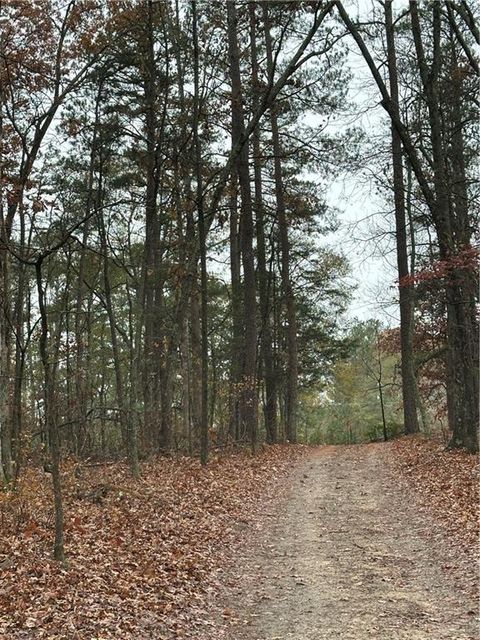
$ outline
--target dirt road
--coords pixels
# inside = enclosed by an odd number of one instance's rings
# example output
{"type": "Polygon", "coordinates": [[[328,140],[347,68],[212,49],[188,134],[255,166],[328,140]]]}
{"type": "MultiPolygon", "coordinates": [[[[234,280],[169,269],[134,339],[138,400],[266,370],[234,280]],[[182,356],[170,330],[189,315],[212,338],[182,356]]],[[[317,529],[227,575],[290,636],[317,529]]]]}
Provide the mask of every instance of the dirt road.
{"type": "Polygon", "coordinates": [[[403,489],[397,486],[383,460],[385,450],[380,444],[358,447],[326,447],[299,465],[291,488],[277,512],[271,514],[253,546],[237,562],[236,588],[229,596],[229,608],[239,620],[230,634],[231,640],[364,640],[368,639],[389,640],[471,640],[479,638],[478,606],[468,585],[475,568],[448,545],[429,516],[418,511],[403,489]]]}

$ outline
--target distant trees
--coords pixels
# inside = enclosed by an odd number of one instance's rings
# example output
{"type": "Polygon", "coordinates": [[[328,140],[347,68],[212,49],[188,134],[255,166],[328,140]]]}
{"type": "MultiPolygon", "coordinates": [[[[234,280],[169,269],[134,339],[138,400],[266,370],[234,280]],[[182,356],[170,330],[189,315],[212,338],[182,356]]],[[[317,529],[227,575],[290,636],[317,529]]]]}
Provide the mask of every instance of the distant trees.
{"type": "Polygon", "coordinates": [[[315,411],[316,424],[311,425],[309,431],[310,442],[331,443],[354,443],[379,440],[387,440],[398,435],[402,427],[401,380],[396,367],[396,357],[399,352],[392,352],[387,348],[389,343],[385,341],[385,331],[376,320],[354,323],[346,337],[346,348],[333,366],[330,378],[324,386],[323,397],[315,411]]]}

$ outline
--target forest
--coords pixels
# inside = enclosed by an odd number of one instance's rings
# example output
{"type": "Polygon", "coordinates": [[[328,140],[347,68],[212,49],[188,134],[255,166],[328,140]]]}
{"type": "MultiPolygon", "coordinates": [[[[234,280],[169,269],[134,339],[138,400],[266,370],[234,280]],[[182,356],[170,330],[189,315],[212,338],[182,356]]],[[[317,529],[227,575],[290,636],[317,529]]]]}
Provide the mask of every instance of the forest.
{"type": "MultiPolygon", "coordinates": [[[[405,435],[439,438],[441,451],[478,452],[479,392],[478,242],[479,180],[479,6],[468,0],[351,1],[143,0],[4,0],[0,8],[0,527],[9,533],[0,548],[9,569],[10,541],[38,539],[64,564],[82,531],[75,500],[100,505],[128,494],[138,510],[144,484],[146,502],[157,481],[169,491],[177,476],[206,473],[191,490],[199,493],[203,482],[219,482],[219,492],[241,491],[241,473],[268,475],[265,464],[281,477],[305,454],[301,445],[334,445],[387,442],[405,435]],[[377,240],[397,272],[389,284],[398,319],[387,324],[373,309],[370,319],[352,319],[348,310],[354,295],[349,249],[331,240],[346,221],[327,193],[337,178],[367,176],[382,210],[377,240]],[[362,101],[381,111],[375,132],[365,127],[351,88],[360,63],[362,70],[362,101]],[[90,488],[83,487],[84,474],[94,474],[90,488]],[[36,509],[50,513],[40,522],[36,509]]],[[[29,628],[28,619],[1,628],[8,638],[94,638],[96,634],[14,635],[13,629],[29,628]]],[[[129,637],[126,628],[97,638],[129,637]]],[[[250,475],[245,485],[259,491],[250,475]]],[[[231,493],[231,509],[241,509],[231,493]]]]}

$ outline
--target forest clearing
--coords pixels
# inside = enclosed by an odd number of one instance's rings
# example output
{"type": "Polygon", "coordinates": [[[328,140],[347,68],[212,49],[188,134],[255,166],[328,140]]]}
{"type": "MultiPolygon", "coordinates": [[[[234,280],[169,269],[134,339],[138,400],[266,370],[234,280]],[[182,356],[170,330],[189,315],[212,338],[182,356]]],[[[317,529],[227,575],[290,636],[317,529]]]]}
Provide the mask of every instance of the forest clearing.
{"type": "Polygon", "coordinates": [[[479,409],[480,5],[472,0],[1,0],[0,5],[0,640],[169,640],[175,638],[270,640],[338,638],[472,639],[478,619],[475,603],[476,503],[479,409]]]}

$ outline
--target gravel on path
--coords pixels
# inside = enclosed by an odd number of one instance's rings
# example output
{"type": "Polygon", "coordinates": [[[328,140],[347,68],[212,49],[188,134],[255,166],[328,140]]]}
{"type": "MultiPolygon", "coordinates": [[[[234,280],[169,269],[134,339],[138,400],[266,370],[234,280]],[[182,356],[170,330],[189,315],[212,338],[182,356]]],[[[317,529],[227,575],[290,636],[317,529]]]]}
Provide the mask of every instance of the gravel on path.
{"type": "Polygon", "coordinates": [[[468,587],[474,567],[468,560],[450,557],[457,552],[450,549],[427,514],[417,511],[414,503],[392,477],[384,460],[385,451],[381,444],[345,447],[323,447],[301,462],[293,477],[291,489],[252,544],[244,547],[235,562],[235,575],[230,582],[236,585],[227,596],[227,610],[237,620],[227,635],[232,640],[367,640],[475,640],[479,638],[478,604],[468,587]],[[466,578],[447,572],[452,564],[461,562],[466,578]]]}

